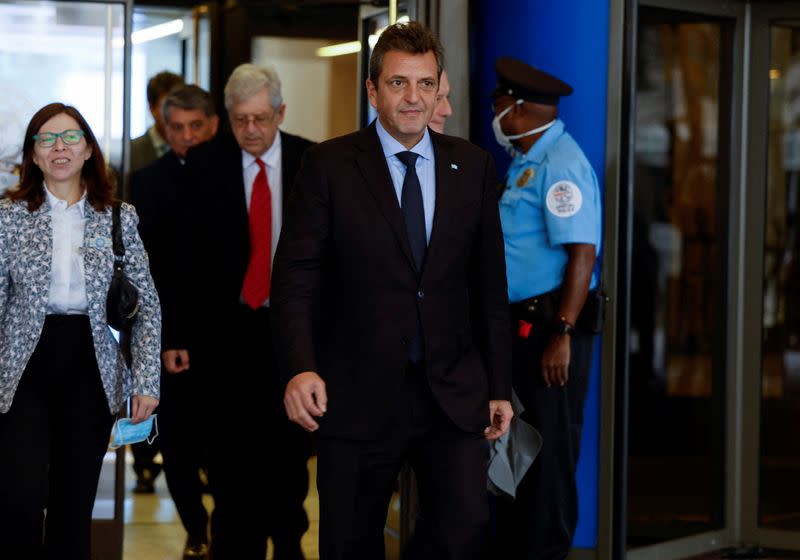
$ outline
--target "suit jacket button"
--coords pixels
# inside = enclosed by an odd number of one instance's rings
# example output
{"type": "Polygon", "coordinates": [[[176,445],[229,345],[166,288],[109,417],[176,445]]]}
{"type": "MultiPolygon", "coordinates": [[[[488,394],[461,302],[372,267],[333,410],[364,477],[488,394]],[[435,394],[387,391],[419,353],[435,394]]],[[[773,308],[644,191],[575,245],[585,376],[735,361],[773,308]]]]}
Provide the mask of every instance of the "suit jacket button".
{"type": "Polygon", "coordinates": [[[417,296],[420,300],[424,298],[424,292],[421,290],[420,289],[417,293],[417,296]]]}

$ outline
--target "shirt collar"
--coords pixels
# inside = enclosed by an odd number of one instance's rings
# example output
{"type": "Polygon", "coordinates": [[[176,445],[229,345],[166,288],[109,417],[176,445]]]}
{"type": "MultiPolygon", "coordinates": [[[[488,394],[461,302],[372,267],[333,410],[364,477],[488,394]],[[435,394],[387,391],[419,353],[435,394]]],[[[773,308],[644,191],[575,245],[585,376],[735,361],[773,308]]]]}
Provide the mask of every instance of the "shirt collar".
{"type": "Polygon", "coordinates": [[[78,211],[82,217],[85,217],[85,206],[87,195],[85,188],[80,200],[71,206],[68,206],[66,201],[55,196],[49,189],[46,184],[43,183],[44,188],[47,200],[51,208],[54,209],[68,210],[76,206],[78,211]]]}
{"type": "Polygon", "coordinates": [[[376,128],[383,150],[384,154],[387,159],[393,156],[399,152],[410,151],[416,153],[424,159],[429,160],[433,160],[433,147],[428,128],[426,127],[422,138],[418,143],[409,150],[387,132],[380,122],[380,118],[376,118],[376,128]]]}
{"type": "MultiPolygon", "coordinates": [[[[280,162],[281,144],[281,135],[279,129],[270,148],[259,157],[265,164],[268,168],[275,169],[277,168],[280,162]]],[[[247,168],[255,163],[256,157],[242,149],[242,161],[243,169],[247,168]]]]}
{"type": "Polygon", "coordinates": [[[166,141],[164,139],[159,133],[154,125],[148,129],[147,133],[150,139],[157,154],[160,156],[164,155],[170,148],[166,141]]]}
{"type": "Polygon", "coordinates": [[[564,133],[564,122],[557,118],[556,121],[535,143],[527,153],[523,154],[521,159],[529,162],[540,163],[545,154],[556,140],[564,133]]]}

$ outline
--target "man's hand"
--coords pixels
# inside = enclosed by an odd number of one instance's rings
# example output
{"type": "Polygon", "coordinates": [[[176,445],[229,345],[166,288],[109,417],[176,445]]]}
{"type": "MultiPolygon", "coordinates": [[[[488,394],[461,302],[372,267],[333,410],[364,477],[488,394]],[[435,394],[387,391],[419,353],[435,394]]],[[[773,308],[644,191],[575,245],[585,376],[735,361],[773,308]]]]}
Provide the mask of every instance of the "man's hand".
{"type": "Polygon", "coordinates": [[[570,335],[555,335],[550,341],[545,349],[543,354],[541,367],[543,380],[546,386],[551,387],[554,383],[564,387],[568,380],[568,369],[570,361],[570,335]]]}
{"type": "Polygon", "coordinates": [[[162,353],[162,360],[165,368],[168,373],[175,374],[186,370],[190,368],[189,359],[189,354],[188,350],[182,349],[176,350],[167,350],[162,353]]]}
{"type": "Polygon", "coordinates": [[[160,401],[154,397],[143,395],[133,395],[131,403],[131,423],[136,424],[148,419],[160,401]]]}
{"type": "Polygon", "coordinates": [[[284,402],[288,418],[309,431],[315,431],[320,427],[313,417],[321,417],[327,410],[327,397],[325,383],[317,373],[312,371],[307,371],[295,375],[288,383],[285,391],[284,402]]]}
{"type": "Polygon", "coordinates": [[[496,440],[505,434],[508,430],[514,413],[510,401],[504,400],[491,400],[489,403],[489,413],[490,425],[483,431],[487,440],[496,440]]]}

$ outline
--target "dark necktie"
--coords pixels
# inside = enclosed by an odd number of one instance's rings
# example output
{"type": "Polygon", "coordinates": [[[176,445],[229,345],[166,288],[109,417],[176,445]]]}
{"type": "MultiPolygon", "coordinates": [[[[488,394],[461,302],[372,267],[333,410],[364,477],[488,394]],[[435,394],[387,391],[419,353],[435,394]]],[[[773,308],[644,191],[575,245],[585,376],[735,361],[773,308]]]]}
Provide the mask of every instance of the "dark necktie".
{"type": "MultiPolygon", "coordinates": [[[[420,182],[416,172],[416,161],[419,155],[409,151],[396,153],[396,157],[407,166],[401,194],[401,207],[412,253],[416,266],[417,272],[421,274],[427,247],[427,240],[423,202],[420,182]]],[[[416,331],[411,338],[408,350],[409,359],[417,364],[423,357],[423,345],[421,321],[418,310],[416,331]]]]}
{"type": "Polygon", "coordinates": [[[401,194],[401,206],[412,253],[418,273],[422,271],[427,244],[427,240],[424,210],[421,187],[416,171],[416,161],[419,155],[410,151],[396,153],[397,158],[407,166],[401,194]]]}
{"type": "Polygon", "coordinates": [[[270,279],[272,220],[271,195],[265,165],[260,159],[256,159],[259,169],[253,184],[249,213],[250,253],[250,258],[242,289],[242,296],[245,303],[253,309],[261,307],[269,296],[270,279]]]}

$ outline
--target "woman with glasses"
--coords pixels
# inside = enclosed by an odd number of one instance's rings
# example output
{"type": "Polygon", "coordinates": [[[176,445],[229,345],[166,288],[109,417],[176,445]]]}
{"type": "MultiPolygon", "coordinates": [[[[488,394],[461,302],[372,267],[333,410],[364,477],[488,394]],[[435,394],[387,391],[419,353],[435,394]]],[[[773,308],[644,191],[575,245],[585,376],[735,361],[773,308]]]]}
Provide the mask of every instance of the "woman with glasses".
{"type": "Polygon", "coordinates": [[[130,396],[133,422],[148,419],[159,400],[160,307],[137,230],[137,219],[133,206],[122,204],[121,219],[126,274],[139,290],[140,307],[131,335],[132,369],[127,368],[115,338],[106,321],[106,299],[113,271],[112,212],[113,193],[101,151],[89,125],[75,108],[54,102],[38,111],[29,122],[24,141],[20,183],[0,201],[0,549],[4,558],[89,560],[91,515],[103,459],[115,415],[130,396]]]}

